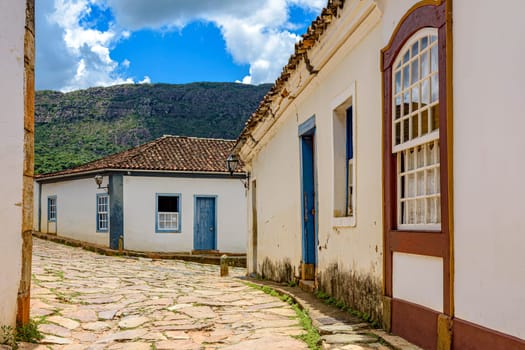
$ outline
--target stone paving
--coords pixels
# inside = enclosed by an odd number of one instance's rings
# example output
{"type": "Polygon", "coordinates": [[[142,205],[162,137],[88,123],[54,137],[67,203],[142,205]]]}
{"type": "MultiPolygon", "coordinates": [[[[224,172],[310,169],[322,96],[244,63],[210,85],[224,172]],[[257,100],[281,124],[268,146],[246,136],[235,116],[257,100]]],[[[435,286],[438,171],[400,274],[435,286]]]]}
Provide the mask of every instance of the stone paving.
{"type": "Polygon", "coordinates": [[[306,344],[293,337],[304,333],[293,309],[286,303],[246,285],[236,277],[244,276],[245,269],[230,269],[230,277],[219,277],[219,266],[168,260],[158,260],[124,257],[109,257],[35,238],[33,249],[33,277],[31,307],[32,319],[43,320],[38,329],[46,336],[39,345],[26,346],[22,348],[35,350],[50,349],[77,350],[88,349],[130,350],[153,349],[222,349],[229,350],[252,349],[273,349],[300,350],[308,348],[306,344]]]}
{"type": "MultiPolygon", "coordinates": [[[[40,322],[39,329],[45,336],[40,345],[22,343],[21,350],[61,349],[66,350],[172,349],[281,350],[301,350],[309,348],[296,337],[305,333],[299,323],[296,313],[289,304],[246,285],[239,277],[245,277],[246,269],[230,268],[230,277],[219,277],[219,266],[172,260],[156,260],[143,258],[106,256],[81,249],[34,238],[33,255],[33,277],[31,307],[31,317],[40,322]]],[[[254,285],[269,286],[281,294],[288,295],[309,313],[313,324],[321,334],[320,348],[324,350],[421,350],[403,339],[375,329],[348,313],[327,305],[314,296],[295,287],[285,286],[268,281],[250,280],[254,285]]]]}

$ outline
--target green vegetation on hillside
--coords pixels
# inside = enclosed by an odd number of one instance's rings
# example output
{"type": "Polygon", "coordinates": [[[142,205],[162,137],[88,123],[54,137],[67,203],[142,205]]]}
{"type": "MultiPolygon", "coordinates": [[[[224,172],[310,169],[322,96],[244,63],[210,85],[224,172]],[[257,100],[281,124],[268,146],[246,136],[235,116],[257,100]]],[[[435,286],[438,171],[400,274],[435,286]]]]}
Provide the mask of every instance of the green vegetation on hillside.
{"type": "Polygon", "coordinates": [[[270,86],[268,84],[256,86],[233,83],[192,83],[180,85],[158,84],[131,85],[122,85],[103,88],[93,88],[65,93],[53,91],[37,91],[35,102],[35,174],[48,173],[76,166],[101,157],[142,144],[166,134],[188,136],[235,139],[242,129],[246,120],[255,110],[270,86]]]}

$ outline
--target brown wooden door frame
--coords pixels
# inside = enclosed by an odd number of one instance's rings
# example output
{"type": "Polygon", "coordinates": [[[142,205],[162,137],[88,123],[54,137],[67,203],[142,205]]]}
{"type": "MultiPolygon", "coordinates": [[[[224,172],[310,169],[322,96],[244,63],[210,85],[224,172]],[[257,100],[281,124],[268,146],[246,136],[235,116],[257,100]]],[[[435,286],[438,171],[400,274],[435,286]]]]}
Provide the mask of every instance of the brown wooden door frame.
{"type": "Polygon", "coordinates": [[[421,344],[437,344],[437,334],[436,326],[438,313],[419,305],[409,303],[393,298],[393,253],[396,252],[438,257],[443,259],[443,314],[453,317],[453,291],[452,232],[451,177],[452,166],[451,137],[452,78],[451,71],[451,0],[434,1],[424,0],[412,7],[402,19],[392,35],[390,42],[382,51],[381,67],[383,74],[383,152],[384,216],[384,260],[385,296],[392,298],[391,323],[393,332],[399,331],[402,335],[421,344]],[[438,28],[439,75],[440,151],[441,213],[441,230],[437,232],[405,231],[397,229],[396,157],[392,153],[392,64],[408,39],[419,30],[426,27],[438,28]],[[430,324],[414,327],[417,319],[430,324]],[[436,339],[418,339],[428,338],[429,334],[436,339]],[[413,318],[405,313],[412,313],[413,318]]]}

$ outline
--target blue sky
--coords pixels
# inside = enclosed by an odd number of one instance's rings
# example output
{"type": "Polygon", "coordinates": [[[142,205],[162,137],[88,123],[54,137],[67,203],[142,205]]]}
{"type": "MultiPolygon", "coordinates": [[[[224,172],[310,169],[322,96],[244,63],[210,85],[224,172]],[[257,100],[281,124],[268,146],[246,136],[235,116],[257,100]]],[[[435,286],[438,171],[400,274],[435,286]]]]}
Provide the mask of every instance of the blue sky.
{"type": "Polygon", "coordinates": [[[240,82],[254,84],[274,82],[293,51],[294,44],[325,4],[326,0],[37,0],[36,5],[36,90],[46,89],[68,91],[97,86],[106,86],[125,83],[184,83],[200,81],[240,82]]]}

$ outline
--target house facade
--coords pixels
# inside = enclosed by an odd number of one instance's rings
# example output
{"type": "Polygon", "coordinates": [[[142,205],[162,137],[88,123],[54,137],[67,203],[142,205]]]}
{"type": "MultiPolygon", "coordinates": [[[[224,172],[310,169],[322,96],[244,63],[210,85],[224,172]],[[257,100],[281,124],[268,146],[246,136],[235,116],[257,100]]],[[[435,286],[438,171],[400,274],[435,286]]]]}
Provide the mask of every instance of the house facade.
{"type": "Polygon", "coordinates": [[[32,197],[33,160],[34,76],[34,1],[7,0],[0,2],[0,65],[2,76],[0,87],[0,100],[2,107],[0,114],[0,136],[2,143],[0,150],[0,160],[2,164],[2,186],[0,204],[0,218],[2,222],[0,265],[0,326],[15,326],[16,322],[26,323],[29,319],[29,299],[31,276],[31,257],[32,197]]]}
{"type": "Polygon", "coordinates": [[[228,253],[244,253],[246,249],[246,210],[245,189],[240,179],[244,179],[244,173],[230,174],[226,168],[226,158],[234,143],[230,140],[209,139],[188,137],[165,136],[149,143],[76,168],[38,177],[35,189],[37,219],[35,221],[35,230],[118,249],[119,247],[131,250],[154,252],[218,251],[228,253]]]}
{"type": "Polygon", "coordinates": [[[524,107],[519,58],[525,54],[519,15],[525,8],[523,2],[511,1],[505,3],[440,0],[372,1],[332,0],[309,28],[271,90],[246,125],[232,153],[244,163],[251,176],[248,204],[248,270],[277,281],[300,280],[303,285],[312,285],[377,320],[382,320],[386,328],[426,349],[525,349],[525,262],[520,253],[525,240],[525,225],[521,222],[519,198],[525,193],[517,175],[525,170],[519,155],[525,145],[520,131],[525,122],[519,116],[524,107]]]}

